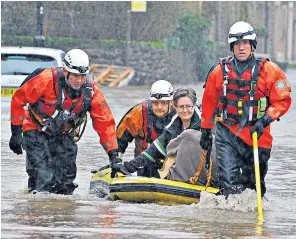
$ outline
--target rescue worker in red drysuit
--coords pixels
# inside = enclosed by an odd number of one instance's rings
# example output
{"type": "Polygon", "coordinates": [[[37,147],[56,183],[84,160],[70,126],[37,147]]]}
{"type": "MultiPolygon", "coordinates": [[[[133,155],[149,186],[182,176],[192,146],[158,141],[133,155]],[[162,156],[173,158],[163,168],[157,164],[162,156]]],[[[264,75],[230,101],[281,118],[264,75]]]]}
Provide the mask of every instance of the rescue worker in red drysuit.
{"type": "MultiPolygon", "coordinates": [[[[117,136],[119,151],[124,154],[129,143],[134,140],[135,144],[134,155],[136,157],[148,148],[150,144],[162,134],[166,125],[169,124],[173,116],[176,112],[172,106],[172,101],[174,92],[173,87],[167,80],[159,80],[155,82],[151,87],[149,99],[145,100],[141,103],[134,106],[126,113],[120,121],[117,127],[117,136]]],[[[156,169],[161,166],[159,164],[157,168],[145,167],[137,172],[138,176],[153,177],[156,173],[156,169]]]]}
{"type": "Polygon", "coordinates": [[[256,131],[258,134],[259,159],[262,196],[266,193],[266,189],[264,180],[268,169],[268,162],[270,155],[272,144],[272,137],[270,133],[270,125],[273,121],[277,120],[287,112],[291,104],[291,88],[287,80],[285,75],[278,65],[265,58],[259,58],[255,57],[254,52],[257,44],[255,31],[250,24],[242,21],[234,24],[230,29],[228,39],[229,44],[234,56],[221,59],[219,64],[215,65],[209,72],[206,82],[202,102],[202,111],[201,128],[202,134],[200,142],[201,147],[206,151],[212,143],[211,130],[215,123],[215,116],[217,116],[216,133],[215,141],[217,154],[217,159],[219,170],[219,183],[221,191],[226,197],[230,194],[235,194],[240,193],[247,188],[255,189],[254,163],[252,133],[256,131]]]}
{"type": "Polygon", "coordinates": [[[79,49],[73,49],[65,54],[63,61],[63,67],[57,68],[53,68],[37,69],[27,77],[20,87],[15,93],[11,102],[11,129],[12,135],[9,144],[11,150],[17,154],[22,154],[22,146],[26,153],[26,171],[29,177],[28,182],[28,187],[29,191],[45,191],[58,194],[72,194],[75,189],[78,185],[74,182],[77,170],[76,165],[77,145],[74,139],[75,130],[85,119],[87,111],[89,112],[93,122],[93,127],[100,137],[100,142],[109,156],[111,162],[115,161],[120,164],[121,160],[118,157],[118,146],[116,137],[115,122],[113,116],[105,98],[99,88],[95,86],[93,80],[89,74],[89,59],[87,54],[83,51],[79,49]],[[27,105],[27,109],[23,108],[27,105]]]}

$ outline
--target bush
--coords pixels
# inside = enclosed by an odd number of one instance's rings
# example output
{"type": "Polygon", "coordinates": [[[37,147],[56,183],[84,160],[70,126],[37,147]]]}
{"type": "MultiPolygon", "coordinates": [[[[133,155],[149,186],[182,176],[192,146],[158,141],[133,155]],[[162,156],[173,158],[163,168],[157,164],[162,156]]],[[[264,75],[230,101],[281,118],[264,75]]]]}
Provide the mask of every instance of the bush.
{"type": "MultiPolygon", "coordinates": [[[[101,45],[107,47],[122,46],[126,46],[126,41],[122,40],[121,41],[111,40],[107,40],[85,39],[81,38],[61,37],[45,37],[44,43],[44,47],[58,48],[62,49],[67,48],[77,47],[81,47],[85,45],[90,45],[94,46],[101,45]]],[[[1,44],[4,46],[34,46],[34,38],[31,36],[11,36],[3,35],[1,39],[1,44]]],[[[142,41],[140,42],[132,42],[132,44],[138,44],[144,46],[148,45],[157,48],[166,48],[165,44],[161,42],[142,41]]]]}
{"type": "Polygon", "coordinates": [[[288,64],[287,68],[294,69],[296,69],[296,63],[292,62],[288,63],[288,64]]]}
{"type": "Polygon", "coordinates": [[[210,20],[204,17],[197,15],[189,15],[180,18],[177,26],[171,38],[167,40],[167,45],[169,49],[181,49],[184,51],[194,55],[196,60],[196,75],[198,80],[202,82],[206,78],[208,71],[215,61],[214,46],[213,42],[209,40],[209,29],[211,25],[210,20]]]}

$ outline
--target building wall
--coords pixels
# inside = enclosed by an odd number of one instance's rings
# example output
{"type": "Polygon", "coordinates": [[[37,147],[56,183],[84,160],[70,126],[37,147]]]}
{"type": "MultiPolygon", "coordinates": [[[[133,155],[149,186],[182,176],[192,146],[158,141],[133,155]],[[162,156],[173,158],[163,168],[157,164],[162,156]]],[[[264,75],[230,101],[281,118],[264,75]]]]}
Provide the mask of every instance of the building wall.
{"type": "MultiPolygon", "coordinates": [[[[270,2],[262,1],[247,2],[243,1],[212,2],[208,1],[178,2],[151,2],[147,1],[147,13],[131,13],[131,32],[130,36],[132,41],[161,41],[170,37],[172,34],[180,17],[189,14],[201,14],[212,20],[212,27],[210,33],[210,38],[214,41],[220,42],[227,50],[227,36],[230,26],[237,21],[242,20],[248,21],[256,29],[265,29],[266,35],[258,36],[258,52],[267,53],[280,60],[292,60],[296,61],[295,46],[296,36],[295,23],[296,5],[293,1],[288,2],[274,1],[270,2]]],[[[126,1],[106,2],[88,1],[49,1],[43,2],[44,10],[44,16],[43,33],[45,37],[66,37],[102,39],[126,40],[128,27],[127,12],[130,8],[130,2],[126,1]]],[[[1,4],[1,27],[2,35],[31,36],[36,36],[36,6],[37,2],[27,1],[3,1],[1,4]]]]}
{"type": "Polygon", "coordinates": [[[257,52],[270,54],[275,59],[281,60],[296,61],[295,51],[296,39],[295,25],[296,3],[294,2],[285,2],[277,1],[273,2],[263,1],[250,2],[238,1],[236,2],[216,2],[215,8],[213,8],[213,2],[203,2],[203,13],[211,18],[212,22],[212,27],[210,33],[210,38],[215,41],[226,42],[228,31],[231,25],[238,21],[243,20],[248,22],[256,29],[264,29],[265,34],[258,34],[258,41],[257,52]]]}

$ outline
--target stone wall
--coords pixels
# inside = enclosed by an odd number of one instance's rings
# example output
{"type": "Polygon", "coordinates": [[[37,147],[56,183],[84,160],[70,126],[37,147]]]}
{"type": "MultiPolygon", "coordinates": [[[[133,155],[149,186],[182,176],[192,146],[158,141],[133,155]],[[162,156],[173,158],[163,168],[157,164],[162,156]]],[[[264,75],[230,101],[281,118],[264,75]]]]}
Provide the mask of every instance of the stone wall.
{"type": "MultiPolygon", "coordinates": [[[[207,16],[213,22],[209,36],[220,48],[211,53],[217,58],[230,54],[227,42],[227,35],[229,27],[238,20],[245,20],[251,23],[255,28],[262,29],[265,34],[258,36],[258,52],[266,52],[275,57],[283,56],[287,60],[296,59],[296,17],[292,14],[296,7],[293,2],[245,2],[235,1],[221,2],[195,1],[161,2],[147,1],[147,13],[132,13],[129,38],[132,42],[141,41],[162,41],[168,39],[172,34],[180,17],[189,14],[199,14],[207,16]],[[287,31],[287,22],[291,22],[291,29],[294,25],[294,31],[287,31]],[[288,9],[291,14],[288,20],[286,16],[288,9]],[[294,17],[294,21],[290,20],[294,17]]],[[[101,40],[116,40],[116,42],[126,41],[128,37],[127,33],[128,25],[127,11],[130,7],[130,2],[124,1],[107,2],[91,1],[43,1],[44,11],[44,17],[43,34],[46,39],[50,37],[66,37],[101,40]]],[[[98,43],[94,45],[83,44],[74,46],[69,44],[51,45],[52,47],[59,48],[65,51],[75,47],[85,49],[90,56],[92,63],[98,63],[129,66],[135,69],[136,74],[132,82],[134,84],[148,84],[159,79],[166,79],[173,82],[190,83],[203,79],[197,79],[197,72],[198,56],[180,51],[169,51],[163,48],[157,48],[133,43],[128,49],[126,45],[106,46],[98,43]]],[[[11,36],[34,37],[36,33],[36,2],[28,1],[4,1],[1,5],[1,20],[2,46],[11,45],[12,41],[3,42],[3,36],[11,36]]],[[[210,66],[201,66],[207,68],[210,66]]]]}
{"type": "Polygon", "coordinates": [[[137,85],[150,84],[157,80],[167,80],[173,83],[193,83],[199,79],[196,78],[195,71],[196,61],[195,57],[187,53],[180,51],[176,51],[170,52],[169,50],[156,48],[149,46],[144,46],[137,44],[132,44],[130,47],[129,59],[127,59],[127,46],[120,46],[109,48],[103,47],[85,46],[84,50],[89,54],[91,63],[107,64],[132,67],[135,71],[135,75],[131,82],[131,84],[137,85]]]}
{"type": "MultiPolygon", "coordinates": [[[[296,3],[292,1],[221,1],[217,2],[209,1],[178,1],[174,2],[162,1],[147,1],[147,11],[144,13],[131,13],[129,26],[128,16],[127,12],[130,8],[130,2],[126,1],[43,1],[44,13],[43,35],[46,37],[67,37],[101,39],[109,40],[111,39],[119,41],[127,40],[127,32],[130,28],[130,39],[133,41],[161,41],[169,38],[172,34],[180,17],[189,14],[199,14],[207,17],[212,20],[212,25],[210,35],[211,40],[218,42],[226,43],[228,31],[230,26],[237,21],[242,20],[248,21],[255,29],[261,29],[261,35],[258,40],[258,52],[264,53],[268,53],[275,58],[284,58],[281,60],[296,60],[296,3]]],[[[29,36],[36,36],[36,23],[37,1],[2,1],[1,6],[1,35],[29,36]]]]}

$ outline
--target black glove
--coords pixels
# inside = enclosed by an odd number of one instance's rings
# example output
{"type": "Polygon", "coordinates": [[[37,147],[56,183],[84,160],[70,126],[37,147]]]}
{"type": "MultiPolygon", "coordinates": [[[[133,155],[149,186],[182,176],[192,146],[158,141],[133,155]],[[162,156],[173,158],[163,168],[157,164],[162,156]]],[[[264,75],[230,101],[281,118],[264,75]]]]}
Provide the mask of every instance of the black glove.
{"type": "Polygon", "coordinates": [[[203,150],[209,150],[209,149],[212,145],[212,136],[211,129],[209,129],[201,128],[201,131],[202,135],[201,133],[200,145],[203,150]]]}
{"type": "Polygon", "coordinates": [[[11,129],[12,135],[9,142],[9,146],[12,151],[16,154],[22,154],[22,139],[23,141],[22,132],[22,125],[15,125],[11,124],[11,129]]]}
{"type": "Polygon", "coordinates": [[[263,129],[269,125],[272,121],[271,117],[268,115],[266,114],[258,120],[255,124],[253,128],[250,129],[250,134],[252,139],[252,134],[255,132],[257,132],[257,138],[259,139],[260,137],[263,133],[263,129]]]}
{"type": "Polygon", "coordinates": [[[111,163],[111,167],[112,171],[111,172],[111,178],[114,178],[117,172],[119,172],[125,175],[129,175],[129,173],[125,167],[122,161],[119,157],[118,155],[118,151],[116,150],[112,150],[108,152],[109,158],[111,163]]]}

